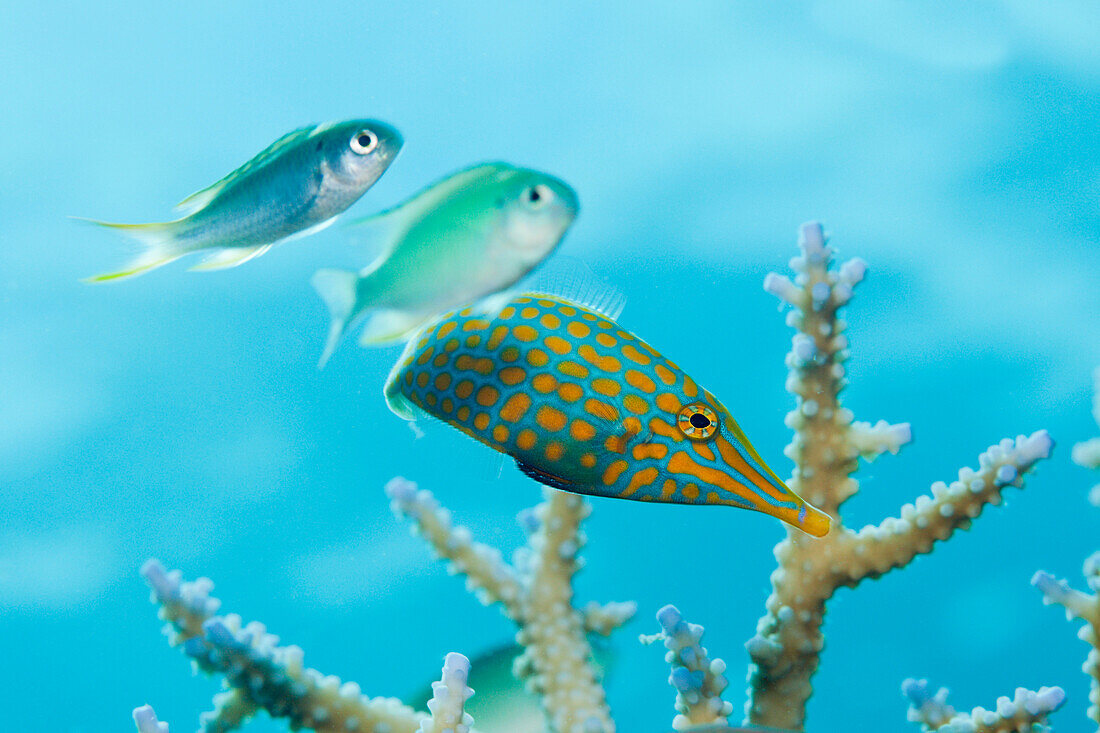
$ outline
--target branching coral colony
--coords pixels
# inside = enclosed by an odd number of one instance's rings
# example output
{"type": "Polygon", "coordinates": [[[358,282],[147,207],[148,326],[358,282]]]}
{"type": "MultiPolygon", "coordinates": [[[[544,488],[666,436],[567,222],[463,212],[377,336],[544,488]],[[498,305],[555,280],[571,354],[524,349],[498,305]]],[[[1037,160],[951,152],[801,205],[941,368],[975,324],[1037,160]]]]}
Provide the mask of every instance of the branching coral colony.
{"type": "MultiPolygon", "coordinates": [[[[998,700],[996,712],[975,708],[970,714],[958,713],[945,702],[949,691],[942,687],[933,695],[926,680],[907,679],[901,689],[910,701],[909,720],[923,724],[925,729],[948,733],[1050,730],[1043,725],[1047,714],[1060,707],[1066,696],[1060,687],[1042,688],[1037,694],[1017,688],[1014,700],[1003,697],[998,700]]],[[[1086,622],[1077,635],[1092,647],[1082,670],[1091,678],[1090,705],[1087,715],[1095,722],[1100,724],[1100,551],[1085,560],[1083,572],[1091,594],[1072,589],[1065,580],[1060,581],[1040,570],[1033,576],[1032,583],[1044,594],[1044,603],[1062,605],[1068,619],[1080,619],[1086,622]]],[[[1074,445],[1071,460],[1086,468],[1100,469],[1100,437],[1074,445]]],[[[1095,373],[1096,386],[1093,415],[1100,426],[1100,368],[1095,373]]],[[[1089,497],[1093,504],[1100,504],[1100,484],[1092,489],[1089,497]]]]}
{"type": "MultiPolygon", "coordinates": [[[[896,453],[911,438],[908,425],[858,423],[838,399],[844,384],[847,343],[838,314],[866,270],[858,258],[831,270],[832,255],[819,224],[802,226],[801,255],[792,260],[795,281],[773,274],[766,277],[764,288],[794,307],[787,322],[797,330],[787,362],[791,372],[786,385],[798,401],[786,421],[796,434],[786,453],[796,464],[790,488],[834,517],[834,530],[817,540],[792,529],[775,550],[779,566],[771,577],[773,589],[755,636],[746,644],[751,660],[746,718],[751,723],[801,731],[824,638],[821,630],[827,601],[835,591],[902,566],[969,524],[987,504],[998,504],[1005,486],[1022,486],[1024,475],[1052,450],[1052,442],[1044,430],[994,445],[979,457],[979,469],[962,469],[956,482],[932,484],[931,494],[901,508],[900,516],[855,532],[843,525],[839,509],[859,488],[852,476],[861,457],[869,461],[886,452],[896,453]]],[[[634,615],[632,602],[575,607],[571,580],[582,564],[576,554],[586,541],[579,524],[591,509],[582,497],[546,488],[544,503],[520,515],[530,540],[506,563],[498,551],[473,541],[429,493],[398,477],[385,487],[396,512],[411,519],[415,528],[485,604],[494,603],[520,628],[516,638],[525,649],[514,670],[540,698],[554,733],[611,733],[615,729],[591,656],[586,633],[610,634],[634,615]]],[[[464,657],[449,657],[430,718],[392,699],[364,697],[357,686],[304,668],[298,647],[281,647],[260,623],[243,624],[236,615],[218,616],[209,581],[184,582],[153,561],[144,570],[172,640],[204,671],[225,675],[226,691],[217,695],[215,710],[202,717],[204,732],[232,731],[261,709],[288,720],[292,727],[346,733],[406,733],[468,729],[460,704],[467,698],[464,657]]],[[[671,605],[658,614],[665,646],[677,692],[675,729],[726,723],[733,707],[722,699],[725,665],[699,645],[703,627],[687,623],[671,605]]],[[[962,720],[922,683],[912,683],[912,692],[941,730],[1008,731],[1039,724],[1063,699],[1060,689],[1018,690],[1014,700],[1002,699],[996,712],[976,711],[962,720]]],[[[134,713],[143,733],[164,733],[151,710],[143,707],[134,713]]]]}
{"type": "MultiPolygon", "coordinates": [[[[1082,670],[1091,677],[1090,706],[1087,713],[1095,723],[1100,724],[1100,550],[1086,559],[1083,570],[1087,586],[1094,592],[1090,594],[1072,589],[1066,581],[1057,581],[1053,576],[1041,571],[1032,578],[1032,582],[1044,595],[1044,603],[1063,605],[1068,619],[1080,619],[1086,622],[1077,635],[1092,647],[1082,670]]],[[[1100,436],[1074,446],[1072,457],[1075,462],[1084,467],[1100,471],[1100,436]]],[[[1093,416],[1100,427],[1100,367],[1095,372],[1095,390],[1093,416]]],[[[1100,484],[1089,493],[1091,502],[1100,506],[1100,484]]]]}

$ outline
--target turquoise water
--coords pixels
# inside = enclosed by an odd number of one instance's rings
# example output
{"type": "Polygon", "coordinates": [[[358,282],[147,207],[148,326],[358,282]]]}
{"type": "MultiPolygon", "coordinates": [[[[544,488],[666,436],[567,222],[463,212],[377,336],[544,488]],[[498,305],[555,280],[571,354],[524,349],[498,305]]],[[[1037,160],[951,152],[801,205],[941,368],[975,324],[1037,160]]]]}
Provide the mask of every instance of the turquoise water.
{"type": "MultiPolygon", "coordinates": [[[[615,284],[629,299],[620,322],[666,352],[725,402],[778,473],[788,475],[784,358],[791,334],[761,279],[770,271],[787,272],[800,222],[822,219],[842,257],[861,256],[871,268],[847,312],[852,348],[846,404],[863,420],[913,423],[915,443],[860,470],[862,493],[845,508],[850,527],[878,521],[1003,438],[1047,427],[1060,445],[1038,475],[929,557],[833,599],[810,714],[811,730],[907,729],[900,680],[916,675],[950,687],[956,707],[988,706],[1018,686],[1062,685],[1070,700],[1054,719],[1059,731],[1086,731],[1085,644],[1027,582],[1040,567],[1079,585],[1081,561],[1097,548],[1099,512],[1084,500],[1096,477],[1069,462],[1069,445],[1092,436],[1090,370],[1100,362],[1100,138],[1100,55],[1093,37],[1100,13],[1092,4],[831,2],[775,10],[763,4],[481,3],[475,6],[338,3],[285,7],[254,2],[61,6],[10,0],[0,7],[0,677],[4,730],[128,731],[130,708],[149,701],[176,732],[192,728],[218,682],[191,677],[187,660],[166,645],[137,569],[148,556],[214,580],[225,607],[305,648],[307,665],[357,682],[371,695],[410,696],[436,676],[445,651],[477,655],[511,638],[511,622],[476,603],[390,512],[381,486],[399,473],[432,490],[478,538],[509,551],[523,536],[512,517],[541,496],[535,484],[440,424],[419,440],[385,408],[380,387],[399,349],[363,350],[348,342],[322,372],[315,369],[328,317],[307,281],[318,266],[362,266],[369,256],[339,225],[225,273],[187,273],[181,262],[116,286],[85,286],[78,279],[122,264],[129,249],[112,234],[66,220],[71,215],[140,222],[166,217],[174,201],[220,177],[286,130],[316,121],[369,115],[392,122],[407,139],[401,158],[351,212],[363,215],[395,203],[440,176],[479,160],[502,159],[554,172],[578,190],[583,211],[560,251],[615,284]]],[[[639,617],[618,635],[608,694],[621,731],[664,731],[674,715],[661,651],[635,643],[665,602],[707,627],[706,647],[729,663],[730,700],[741,709],[747,641],[763,609],[780,523],[749,512],[594,500],[579,600],[637,600],[639,617]]],[[[286,730],[263,718],[250,731],[286,730]]]]}

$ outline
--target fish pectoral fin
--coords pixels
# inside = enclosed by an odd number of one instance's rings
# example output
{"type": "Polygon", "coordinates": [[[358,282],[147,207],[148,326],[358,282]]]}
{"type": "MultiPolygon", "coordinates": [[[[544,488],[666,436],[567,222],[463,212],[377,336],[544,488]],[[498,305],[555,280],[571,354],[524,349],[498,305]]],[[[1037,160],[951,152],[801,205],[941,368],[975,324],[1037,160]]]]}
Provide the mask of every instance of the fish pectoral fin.
{"type": "Polygon", "coordinates": [[[311,236],[335,224],[340,215],[337,215],[299,231],[284,238],[279,243],[287,242],[311,236]]]}
{"type": "Polygon", "coordinates": [[[188,269],[192,271],[206,271],[232,268],[257,257],[262,255],[271,248],[273,244],[267,244],[254,247],[242,247],[224,248],[213,254],[197,265],[188,269]]]}
{"type": "Polygon", "coordinates": [[[572,491],[576,490],[575,484],[561,477],[548,473],[517,459],[516,462],[517,468],[524,474],[538,482],[551,487],[563,490],[572,491]]]}
{"type": "Polygon", "coordinates": [[[364,346],[382,345],[409,339],[431,316],[422,313],[385,309],[378,309],[370,315],[360,336],[359,343],[364,346]]]}

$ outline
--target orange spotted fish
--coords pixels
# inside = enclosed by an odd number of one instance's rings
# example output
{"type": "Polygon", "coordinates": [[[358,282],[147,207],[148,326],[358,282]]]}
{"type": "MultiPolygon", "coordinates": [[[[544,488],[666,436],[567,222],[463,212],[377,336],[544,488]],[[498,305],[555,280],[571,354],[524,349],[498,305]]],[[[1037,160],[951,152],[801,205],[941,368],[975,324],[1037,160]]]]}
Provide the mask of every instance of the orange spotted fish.
{"type": "Polygon", "coordinates": [[[554,295],[526,294],[513,298],[494,318],[469,308],[441,316],[410,342],[384,387],[388,404],[396,414],[411,421],[424,411],[496,450],[513,457],[521,471],[540,482],[556,488],[596,496],[685,504],[726,505],[764,512],[817,537],[828,533],[831,518],[793,493],[764,462],[725,407],[666,357],[601,313],[554,295]]]}

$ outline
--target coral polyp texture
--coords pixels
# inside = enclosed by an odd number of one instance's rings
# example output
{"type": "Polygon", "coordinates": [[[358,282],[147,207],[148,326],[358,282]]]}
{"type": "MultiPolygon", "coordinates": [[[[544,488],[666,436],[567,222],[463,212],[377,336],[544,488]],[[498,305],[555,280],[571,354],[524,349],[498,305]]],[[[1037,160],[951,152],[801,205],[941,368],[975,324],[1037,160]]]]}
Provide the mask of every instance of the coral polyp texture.
{"type": "Polygon", "coordinates": [[[1046,724],[1048,715],[1060,708],[1065,699],[1065,692],[1059,687],[1043,687],[1037,692],[1019,688],[1015,689],[1014,698],[1000,697],[992,711],[978,706],[968,713],[960,713],[947,703],[948,690],[942,687],[933,695],[926,680],[907,679],[902,686],[902,693],[911,701],[907,717],[911,722],[920,723],[925,730],[947,733],[1046,733],[1051,730],[1046,724]]]}
{"type": "Polygon", "coordinates": [[[699,726],[718,723],[725,724],[733,709],[732,704],[723,700],[721,696],[728,684],[724,674],[726,667],[721,659],[711,659],[700,643],[705,629],[700,625],[686,622],[676,607],[668,605],[658,611],[657,619],[663,630],[657,635],[639,637],[644,644],[662,640],[667,650],[665,658],[672,668],[668,683],[677,691],[675,707],[678,713],[673,720],[673,727],[676,731],[695,729],[699,726]]]}
{"type": "Polygon", "coordinates": [[[786,362],[790,371],[786,386],[798,402],[785,421],[795,434],[785,453],[796,463],[790,488],[834,518],[834,529],[820,540],[790,530],[774,550],[779,565],[772,575],[772,591],[754,637],[746,644],[751,660],[746,718],[750,723],[801,731],[804,727],[808,702],[824,642],[822,630],[827,602],[840,587],[850,587],[905,565],[960,529],[967,529],[987,504],[999,504],[1004,487],[1023,485],[1023,477],[1039,460],[1049,456],[1053,443],[1045,431],[1001,441],[980,454],[977,469],[963,468],[955,481],[933,483],[930,493],[902,507],[898,515],[856,531],[844,525],[840,507],[860,489],[853,477],[861,457],[869,461],[886,452],[896,453],[911,438],[908,424],[855,422],[853,414],[840,403],[849,345],[837,310],[849,302],[867,267],[858,257],[834,268],[832,253],[819,223],[808,223],[801,227],[801,255],[791,260],[795,281],[773,273],[765,278],[764,288],[792,307],[786,320],[797,330],[786,362]]]}
{"type": "MultiPolygon", "coordinates": [[[[238,729],[261,709],[274,718],[285,718],[293,730],[301,728],[334,733],[467,733],[469,722],[461,707],[472,692],[465,684],[469,663],[460,654],[447,655],[442,682],[433,684],[432,716],[416,711],[393,698],[364,696],[357,685],[303,666],[304,652],[297,646],[279,646],[277,637],[268,633],[264,625],[254,621],[244,625],[237,614],[216,615],[221,602],[210,596],[214,583],[204,578],[185,583],[178,571],[167,572],[157,560],[149,560],[141,570],[152,589],[152,601],[160,606],[159,617],[165,621],[165,632],[173,646],[179,646],[201,672],[223,675],[225,690],[214,697],[215,709],[199,718],[202,733],[222,733],[238,729]]],[[[150,707],[136,709],[134,715],[140,733],[166,733],[167,725],[158,722],[150,707]]]]}
{"type": "Polygon", "coordinates": [[[633,603],[591,604],[579,610],[573,603],[572,578],[582,565],[577,553],[587,540],[579,525],[592,510],[581,496],[548,488],[544,490],[545,502],[520,514],[520,522],[530,537],[526,546],[516,551],[511,564],[504,561],[499,551],[472,540],[469,530],[453,524],[450,512],[442,507],[431,493],[398,476],[385,485],[394,512],[408,519],[441,558],[449,561],[451,571],[467,576],[467,585],[485,605],[498,604],[505,615],[519,626],[517,640],[524,648],[513,669],[540,698],[551,729],[559,733],[611,733],[615,728],[592,658],[586,632],[609,633],[634,615],[633,603]]]}
{"type": "MultiPolygon", "coordinates": [[[[1082,670],[1091,678],[1088,715],[1094,722],[1100,724],[1100,552],[1096,552],[1085,561],[1083,571],[1086,583],[1092,594],[1072,589],[1066,580],[1057,580],[1050,574],[1040,571],[1033,576],[1032,583],[1043,593],[1044,603],[1061,605],[1064,609],[1068,620],[1078,619],[1086,622],[1077,633],[1080,639],[1090,645],[1091,649],[1082,670]]],[[[1100,438],[1094,438],[1074,447],[1072,459],[1085,468],[1100,469],[1100,438]]],[[[1100,427],[1100,367],[1094,373],[1096,384],[1093,415],[1100,427]]],[[[1098,504],[1097,496],[1100,492],[1100,485],[1093,488],[1090,498],[1094,504],[1098,504]]]]}

